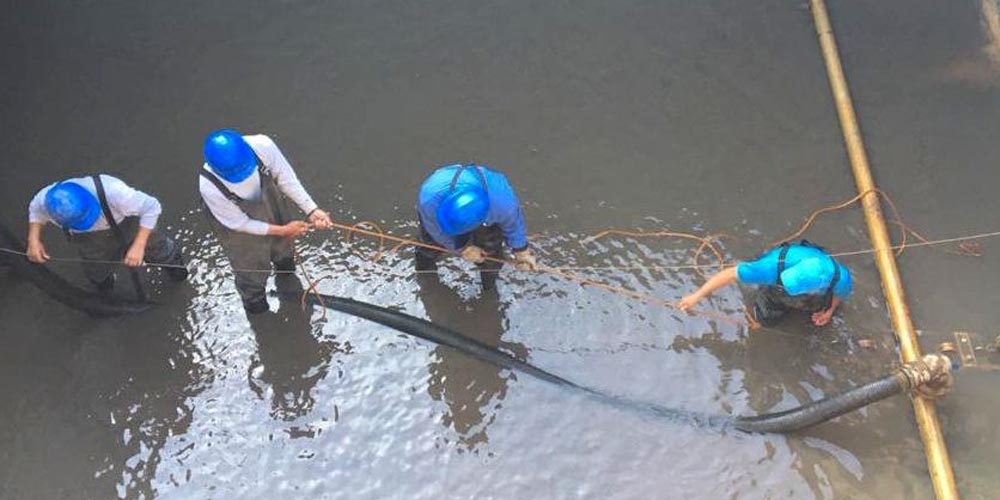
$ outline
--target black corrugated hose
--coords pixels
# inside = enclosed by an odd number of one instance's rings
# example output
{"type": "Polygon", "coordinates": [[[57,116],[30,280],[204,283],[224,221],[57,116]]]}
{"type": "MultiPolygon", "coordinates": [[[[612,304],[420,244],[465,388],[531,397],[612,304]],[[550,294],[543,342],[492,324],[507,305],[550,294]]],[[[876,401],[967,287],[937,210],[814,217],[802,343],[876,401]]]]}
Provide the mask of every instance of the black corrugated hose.
{"type": "Polygon", "coordinates": [[[903,392],[909,388],[900,376],[893,374],[842,393],[790,410],[751,417],[735,417],[732,422],[733,427],[746,432],[767,433],[788,433],[810,427],[903,392]]]}
{"type": "Polygon", "coordinates": [[[925,373],[897,370],[892,374],[837,395],[790,410],[751,417],[734,417],[712,416],[640,402],[619,396],[610,395],[572,382],[459,333],[426,320],[386,308],[346,298],[309,292],[308,296],[311,303],[366,319],[414,336],[453,348],[488,363],[518,371],[557,385],[573,389],[593,398],[619,406],[623,406],[652,415],[690,422],[697,425],[722,428],[731,427],[745,432],[768,433],[789,433],[815,425],[905,391],[919,384],[917,379],[930,377],[925,373]]]}

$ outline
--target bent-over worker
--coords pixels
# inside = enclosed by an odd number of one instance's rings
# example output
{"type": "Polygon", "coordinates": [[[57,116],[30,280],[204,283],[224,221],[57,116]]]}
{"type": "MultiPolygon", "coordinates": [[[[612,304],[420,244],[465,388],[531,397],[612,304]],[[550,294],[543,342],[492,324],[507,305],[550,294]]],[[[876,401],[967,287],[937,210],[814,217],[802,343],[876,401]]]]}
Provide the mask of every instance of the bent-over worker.
{"type": "MultiPolygon", "coordinates": [[[[511,248],[518,270],[535,270],[537,263],[528,241],[525,222],[519,199],[505,175],[488,167],[472,164],[456,164],[438,168],[423,181],[419,192],[417,208],[421,230],[421,241],[459,253],[465,260],[476,264],[480,271],[483,290],[494,289],[498,273],[503,264],[496,259],[502,259],[504,242],[511,248]]],[[[437,269],[436,262],[443,252],[424,247],[416,247],[415,266],[418,271],[432,271],[437,269]]]]}
{"type": "Polygon", "coordinates": [[[723,270],[712,277],[694,293],[683,298],[677,306],[686,311],[715,291],[734,282],[758,286],[755,295],[749,302],[748,308],[754,319],[763,325],[772,325],[792,309],[810,313],[813,325],[824,326],[830,322],[835,311],[842,301],[846,300],[852,291],[852,279],[849,269],[838,262],[823,249],[803,239],[800,243],[785,243],[769,250],[754,261],[744,262],[723,270]]]}
{"type": "Polygon", "coordinates": [[[84,274],[100,293],[111,293],[116,280],[115,265],[107,262],[121,260],[125,265],[134,268],[141,266],[144,262],[151,264],[167,264],[163,270],[172,281],[184,281],[188,275],[179,247],[174,240],[156,230],[156,225],[162,210],[160,202],[155,198],[131,187],[117,177],[102,174],[69,179],[51,184],[38,191],[29,204],[29,224],[27,238],[27,257],[32,263],[46,263],[50,258],[42,238],[43,229],[50,222],[60,227],[84,260],[104,262],[83,263],[84,274]]]}

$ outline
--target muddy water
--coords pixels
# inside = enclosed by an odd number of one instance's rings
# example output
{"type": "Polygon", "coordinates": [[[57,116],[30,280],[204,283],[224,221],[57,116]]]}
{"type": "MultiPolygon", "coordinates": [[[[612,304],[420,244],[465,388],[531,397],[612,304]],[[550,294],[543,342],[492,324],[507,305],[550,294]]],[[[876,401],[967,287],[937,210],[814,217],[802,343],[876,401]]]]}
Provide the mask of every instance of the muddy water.
{"type": "MultiPolygon", "coordinates": [[[[140,317],[96,321],[63,308],[12,276],[0,281],[3,348],[0,352],[0,498],[632,498],[931,498],[923,454],[906,400],[888,401],[793,437],[724,434],[600,404],[353,318],[274,303],[277,313],[249,323],[243,314],[223,258],[198,210],[194,173],[204,132],[224,124],[272,134],[286,151],[315,198],[343,221],[375,220],[393,232],[413,234],[412,202],[421,176],[436,163],[475,160],[506,170],[521,192],[543,262],[659,297],[677,299],[702,281],[696,272],[635,267],[684,266],[691,260],[691,244],[671,241],[585,240],[606,227],[728,233],[727,257],[749,257],[794,228],[808,211],[854,195],[808,11],[796,2],[707,2],[350,2],[214,3],[40,2],[7,7],[0,18],[4,168],[3,218],[20,226],[32,191],[58,177],[102,169],[158,195],[167,207],[162,224],[182,240],[195,272],[188,286],[161,288],[159,309],[140,317]]],[[[370,262],[373,246],[313,233],[301,245],[305,263],[324,291],[391,306],[457,329],[561,375],[607,392],[712,414],[743,414],[781,409],[835,392],[883,372],[897,358],[873,262],[863,255],[847,261],[857,276],[855,296],[832,327],[819,332],[793,319],[775,329],[750,333],[729,323],[694,317],[550,277],[505,273],[497,294],[479,294],[475,276],[457,262],[443,267],[440,279],[414,275],[406,251],[370,262]]],[[[1000,83],[984,52],[978,5],[922,1],[839,2],[831,8],[879,181],[894,197],[909,223],[935,238],[996,230],[995,161],[1000,83]]],[[[956,329],[995,334],[1000,260],[987,242],[984,258],[969,259],[913,248],[901,260],[914,315],[929,349],[956,329]]],[[[991,396],[996,374],[965,371],[940,413],[966,498],[994,497],[998,403],[991,396]]],[[[835,250],[856,250],[868,244],[863,220],[857,211],[826,217],[808,236],[835,250]]],[[[737,319],[741,297],[727,290],[705,306],[737,319]]],[[[52,252],[69,252],[53,232],[52,252]]],[[[78,268],[62,264],[60,271],[79,278],[78,268]]]]}

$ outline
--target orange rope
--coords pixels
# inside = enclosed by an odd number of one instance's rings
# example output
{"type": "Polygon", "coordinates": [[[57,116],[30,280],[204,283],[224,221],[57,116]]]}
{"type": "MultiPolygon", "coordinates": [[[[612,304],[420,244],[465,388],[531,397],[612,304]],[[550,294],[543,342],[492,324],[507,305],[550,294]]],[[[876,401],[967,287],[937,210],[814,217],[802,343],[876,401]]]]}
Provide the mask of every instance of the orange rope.
{"type": "MultiPolygon", "coordinates": [[[[646,294],[619,287],[569,273],[550,268],[540,266],[539,270],[545,272],[570,280],[576,281],[584,285],[591,286],[651,304],[677,309],[677,303],[646,294]]],[[[710,311],[689,309],[685,312],[740,326],[750,326],[749,323],[710,311]]]]}
{"type": "MultiPolygon", "coordinates": [[[[398,243],[389,251],[394,251],[405,246],[412,246],[426,248],[444,253],[457,255],[458,253],[440,246],[416,240],[395,236],[382,231],[378,225],[373,223],[360,223],[352,225],[348,225],[332,221],[332,228],[343,230],[351,234],[359,234],[379,239],[380,247],[386,240],[398,243]],[[361,225],[366,225],[372,229],[364,229],[361,225]]],[[[676,308],[676,303],[653,296],[566,272],[544,266],[538,266],[536,270],[569,280],[575,281],[583,285],[590,286],[655,305],[676,308]]],[[[709,311],[689,310],[688,312],[725,322],[746,326],[745,322],[709,311]]],[[[677,235],[705,243],[722,262],[722,254],[711,242],[699,237],[682,233],[675,233],[677,235]]],[[[512,260],[497,258],[487,256],[485,260],[499,263],[515,265],[512,260]]],[[[618,230],[609,230],[608,234],[613,234],[618,230]]],[[[385,254],[380,248],[379,257],[385,254]]],[[[316,290],[312,285],[309,290],[316,290]]],[[[653,233],[638,233],[653,235],[653,233]]]]}
{"type": "Polygon", "coordinates": [[[694,255],[693,260],[694,268],[700,275],[705,276],[700,265],[699,258],[706,248],[712,251],[719,263],[720,270],[725,266],[725,261],[722,252],[710,241],[718,235],[710,235],[706,237],[702,237],[688,233],[668,231],[647,232],[643,231],[631,231],[615,229],[607,229],[587,238],[587,241],[593,241],[609,235],[618,235],[635,238],[648,237],[672,237],[692,240],[700,243],[694,255]]]}
{"type": "MultiPolygon", "coordinates": [[[[885,200],[895,218],[892,222],[900,228],[900,244],[896,246],[898,256],[908,245],[906,236],[911,235],[924,244],[930,244],[929,240],[903,222],[896,204],[889,195],[879,189],[871,189],[843,202],[820,208],[811,213],[797,230],[790,235],[773,243],[772,247],[797,239],[804,235],[820,215],[848,208],[873,192],[885,200]]],[[[385,232],[377,223],[365,221],[350,225],[333,221],[331,227],[348,232],[348,242],[357,234],[377,238],[379,245],[378,250],[370,259],[375,261],[406,246],[421,247],[455,256],[459,253],[440,246],[417,240],[395,236],[385,232]],[[386,252],[385,244],[388,240],[396,244],[386,252]]],[[[700,264],[701,255],[708,249],[715,256],[720,270],[727,265],[722,251],[712,242],[723,238],[734,238],[726,233],[716,233],[703,237],[688,233],[669,231],[646,232],[641,230],[606,229],[586,239],[590,241],[613,235],[635,238],[656,237],[670,237],[691,240],[700,243],[693,255],[693,268],[704,277],[702,269],[708,267],[700,264]]],[[[537,266],[538,271],[648,303],[677,309],[677,303],[647,294],[581,276],[546,266],[537,266]]],[[[692,310],[686,312],[725,322],[755,329],[761,326],[744,310],[745,319],[741,321],[712,311],[692,310]]],[[[949,251],[954,254],[980,256],[982,250],[972,245],[963,245],[959,246],[959,251],[949,251]]],[[[313,281],[299,263],[310,286],[306,293],[315,293],[321,302],[316,286],[329,276],[313,281]]],[[[486,256],[485,260],[505,264],[516,264],[511,260],[486,256]]],[[[305,293],[302,301],[305,308],[305,293]]]]}
{"type": "Polygon", "coordinates": [[[324,280],[331,277],[330,275],[322,277],[318,280],[313,280],[304,265],[304,259],[301,258],[298,249],[293,246],[293,257],[309,286],[302,294],[300,300],[300,306],[303,312],[307,310],[306,298],[308,293],[313,293],[321,306],[321,319],[326,320],[327,310],[324,300],[317,289],[317,285],[324,280]]]}
{"type": "MultiPolygon", "coordinates": [[[[926,244],[930,241],[903,221],[897,206],[891,196],[879,189],[874,188],[861,193],[846,201],[819,209],[811,213],[796,232],[770,245],[774,247],[799,238],[805,233],[820,215],[849,207],[858,202],[868,194],[874,193],[884,199],[891,211],[894,219],[889,221],[900,228],[900,243],[895,246],[898,257],[909,245],[907,241],[909,234],[919,241],[926,244]]],[[[981,250],[972,245],[958,244],[959,250],[942,250],[948,253],[965,256],[981,256],[981,250]]]]}

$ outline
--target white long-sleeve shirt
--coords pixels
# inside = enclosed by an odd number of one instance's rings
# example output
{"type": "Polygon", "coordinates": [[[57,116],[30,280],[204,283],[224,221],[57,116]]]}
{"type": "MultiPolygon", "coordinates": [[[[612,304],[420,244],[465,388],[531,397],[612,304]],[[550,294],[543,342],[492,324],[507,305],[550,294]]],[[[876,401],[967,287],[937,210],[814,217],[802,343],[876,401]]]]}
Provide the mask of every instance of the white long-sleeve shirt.
{"type": "MultiPolygon", "coordinates": [[[[274,178],[279,189],[305,213],[309,213],[318,207],[302,185],[294,170],[278,147],[270,137],[262,134],[244,136],[245,140],[257,154],[263,163],[263,170],[274,178]]],[[[212,214],[224,226],[234,231],[258,235],[267,235],[269,223],[251,218],[234,202],[230,200],[210,181],[199,176],[199,192],[212,214]]],[[[219,180],[235,194],[244,200],[253,201],[260,200],[262,196],[261,179],[259,173],[256,169],[251,176],[238,183],[232,183],[218,176],[219,180]]],[[[206,164],[202,167],[210,172],[210,167],[206,164]]]]}
{"type": "MultiPolygon", "coordinates": [[[[104,174],[100,174],[105,191],[109,208],[117,224],[127,217],[138,217],[140,226],[149,229],[154,229],[162,210],[160,202],[155,198],[141,191],[134,189],[116,177],[104,174]]],[[[29,205],[28,212],[29,223],[35,223],[46,224],[51,222],[55,223],[45,205],[45,198],[48,191],[57,184],[53,183],[43,188],[34,196],[29,205]]],[[[97,197],[96,187],[91,176],[68,179],[62,182],[71,182],[79,185],[97,197]]],[[[84,231],[77,231],[71,230],[71,232],[88,232],[106,230],[111,227],[102,212],[91,228],[84,231]]]]}

